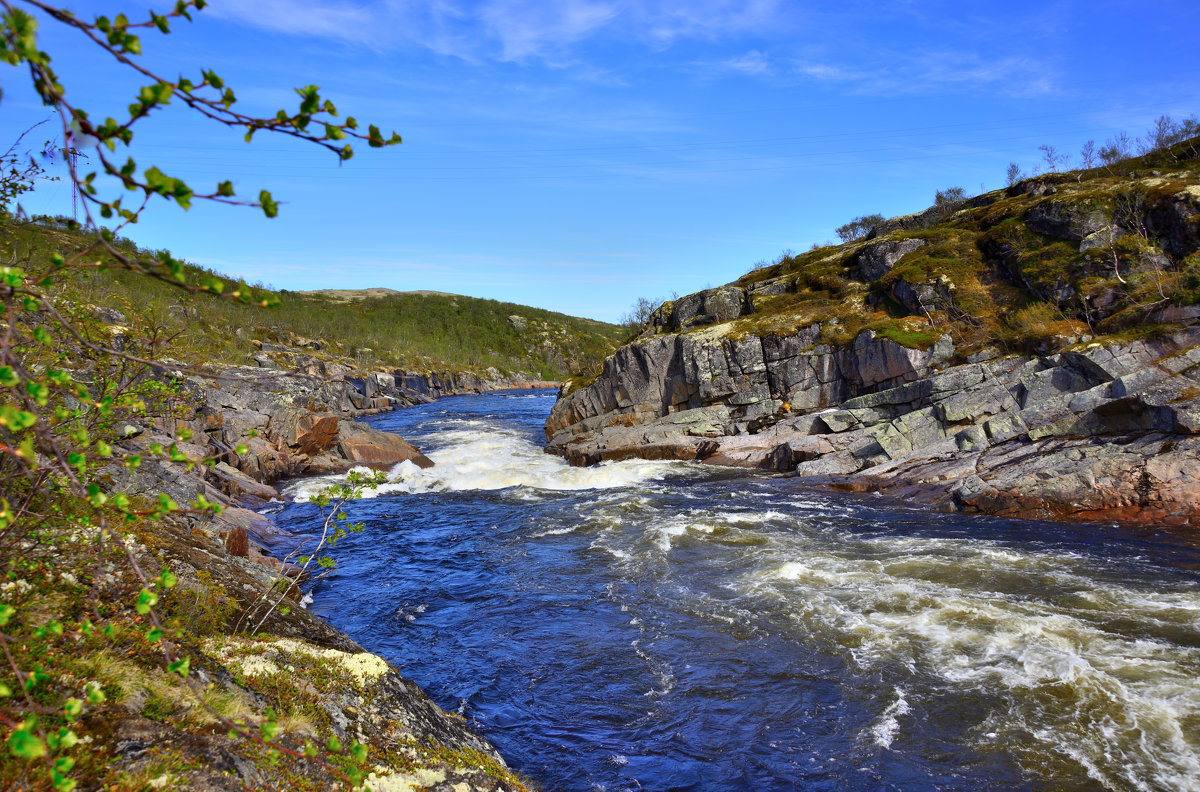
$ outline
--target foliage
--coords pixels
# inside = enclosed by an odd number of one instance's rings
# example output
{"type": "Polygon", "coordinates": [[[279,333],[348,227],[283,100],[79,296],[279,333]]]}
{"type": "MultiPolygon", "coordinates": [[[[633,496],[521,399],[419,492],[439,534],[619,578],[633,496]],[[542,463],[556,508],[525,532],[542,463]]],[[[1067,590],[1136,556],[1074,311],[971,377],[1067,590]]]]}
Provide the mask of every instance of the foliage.
{"type": "MultiPolygon", "coordinates": [[[[62,683],[77,678],[78,646],[94,639],[102,621],[102,639],[139,640],[138,651],[157,653],[176,697],[187,689],[216,722],[272,755],[305,753],[273,743],[273,732],[233,722],[211,706],[193,675],[188,635],[164,622],[158,604],[178,582],[171,570],[149,573],[134,530],[177,514],[219,511],[202,496],[182,506],[164,494],[146,501],[107,489],[114,469],[136,470],[144,460],[121,445],[125,420],[157,416],[161,430],[179,387],[157,364],[173,335],[155,315],[144,316],[117,338],[85,306],[63,297],[62,284],[72,273],[109,266],[174,286],[180,294],[203,292],[242,304],[270,305],[273,296],[208,275],[190,280],[187,265],[164,251],[148,252],[119,242],[117,235],[157,197],[186,209],[195,201],[257,207],[269,218],[278,214],[278,202],[265,190],[255,197],[237,196],[230,180],[198,190],[153,165],[141,169],[128,153],[136,132],[154,112],[175,100],[212,122],[244,131],[247,142],[260,130],[292,137],[326,148],[341,162],[353,156],[352,138],[378,149],[401,141],[346,117],[312,85],[297,88],[298,107],[261,118],[240,112],[234,91],[213,70],[171,80],[146,69],[141,60],[143,32],[169,34],[171,25],[206,6],[205,0],[179,0],[171,10],[133,22],[124,14],[87,19],[36,0],[0,0],[0,61],[28,69],[34,89],[56,117],[68,148],[91,149],[98,170],[83,174],[69,155],[65,164],[83,202],[85,232],[58,252],[42,256],[20,240],[24,221],[3,217],[7,265],[0,266],[0,295],[4,316],[0,345],[0,552],[7,584],[0,591],[0,648],[7,662],[0,686],[7,753],[18,761],[5,783],[50,787],[65,792],[75,787],[77,722],[87,708],[104,702],[104,685],[62,683]],[[100,120],[69,98],[38,38],[39,18],[59,24],[145,82],[122,117],[100,120]],[[80,558],[114,571],[82,587],[80,558]],[[131,208],[123,203],[126,190],[139,196],[131,208]]],[[[10,149],[5,164],[4,202],[13,201],[41,174],[35,161],[22,171],[10,149]]],[[[192,466],[217,461],[189,459],[178,446],[191,438],[184,430],[165,443],[150,445],[149,456],[192,466]]],[[[149,709],[165,718],[171,712],[170,698],[160,694],[149,709]]],[[[362,777],[358,769],[339,765],[337,775],[353,782],[362,777]]],[[[332,750],[309,760],[335,771],[332,750]]]]}
{"type": "Polygon", "coordinates": [[[934,206],[948,206],[965,200],[967,196],[965,189],[961,187],[951,187],[943,190],[936,190],[935,195],[934,206]]]}
{"type": "Polygon", "coordinates": [[[309,550],[306,543],[296,547],[284,560],[285,565],[295,561],[301,565],[290,576],[282,574],[276,577],[251,607],[247,608],[234,629],[239,632],[244,626],[252,633],[257,633],[270,616],[281,604],[297,580],[315,582],[335,567],[336,563],[328,551],[336,546],[339,540],[351,533],[359,533],[366,527],[360,522],[351,522],[343,508],[349,502],[361,498],[366,490],[373,489],[386,482],[386,475],[378,470],[368,473],[352,470],[347,473],[346,482],[328,485],[310,499],[318,508],[322,516],[322,527],[314,546],[309,550]],[[308,573],[313,563],[325,571],[311,578],[308,573]]]}
{"type": "Polygon", "coordinates": [[[876,213],[871,215],[859,216],[834,230],[842,242],[848,242],[863,238],[869,233],[872,228],[880,223],[885,219],[881,214],[876,213]]]}
{"type": "Polygon", "coordinates": [[[666,300],[654,300],[640,296],[635,301],[628,312],[622,315],[618,323],[630,333],[639,333],[646,328],[653,312],[666,300]]]}

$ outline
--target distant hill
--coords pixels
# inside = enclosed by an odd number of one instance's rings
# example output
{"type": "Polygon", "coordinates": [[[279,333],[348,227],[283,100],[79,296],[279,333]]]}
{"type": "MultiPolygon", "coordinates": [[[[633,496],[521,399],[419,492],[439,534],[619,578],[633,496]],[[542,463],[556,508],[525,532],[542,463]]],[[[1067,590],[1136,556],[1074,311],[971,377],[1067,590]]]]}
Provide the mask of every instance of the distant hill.
{"type": "Polygon", "coordinates": [[[348,301],[354,301],[377,297],[383,297],[396,295],[447,296],[451,297],[462,296],[446,292],[426,290],[402,291],[380,287],[373,288],[353,289],[326,289],[299,291],[293,293],[309,296],[325,296],[348,301]]]}
{"type": "MultiPolygon", "coordinates": [[[[263,344],[303,348],[318,358],[350,360],[362,368],[401,368],[420,371],[449,370],[483,372],[492,367],[504,375],[557,380],[597,367],[627,335],[627,328],[516,304],[433,291],[402,292],[385,288],[297,291],[256,289],[205,268],[187,265],[184,278],[194,286],[219,277],[230,292],[236,287],[277,298],[278,306],[265,308],[217,299],[188,299],[177,287],[121,269],[85,268],[69,271],[60,287],[72,299],[105,316],[108,324],[157,327],[161,337],[176,336],[162,354],[196,363],[250,363],[263,344]]],[[[47,262],[53,253],[81,249],[84,238],[67,220],[46,218],[21,222],[8,218],[0,220],[0,248],[30,247],[47,262]]],[[[133,250],[134,243],[120,239],[118,244],[133,250]]]]}

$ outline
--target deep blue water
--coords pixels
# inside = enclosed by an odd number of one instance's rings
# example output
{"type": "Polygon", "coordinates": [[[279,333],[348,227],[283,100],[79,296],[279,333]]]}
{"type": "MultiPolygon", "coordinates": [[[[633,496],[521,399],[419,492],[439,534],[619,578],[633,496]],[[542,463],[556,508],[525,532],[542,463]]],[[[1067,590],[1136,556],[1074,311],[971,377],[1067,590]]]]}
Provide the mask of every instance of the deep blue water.
{"type": "MultiPolygon", "coordinates": [[[[544,392],[512,392],[451,399],[374,418],[373,425],[405,435],[438,462],[430,471],[400,466],[379,493],[346,509],[368,527],[338,544],[338,568],[315,590],[312,609],[415,680],[445,709],[462,713],[523,773],[548,790],[1200,790],[1200,552],[1172,534],[946,515],[861,496],[813,492],[784,476],[685,464],[635,461],[576,470],[541,452],[542,424],[555,397],[544,392]]],[[[303,534],[319,525],[313,505],[292,502],[277,517],[283,526],[303,534]]],[[[289,494],[300,495],[320,482],[294,483],[289,494]]]]}

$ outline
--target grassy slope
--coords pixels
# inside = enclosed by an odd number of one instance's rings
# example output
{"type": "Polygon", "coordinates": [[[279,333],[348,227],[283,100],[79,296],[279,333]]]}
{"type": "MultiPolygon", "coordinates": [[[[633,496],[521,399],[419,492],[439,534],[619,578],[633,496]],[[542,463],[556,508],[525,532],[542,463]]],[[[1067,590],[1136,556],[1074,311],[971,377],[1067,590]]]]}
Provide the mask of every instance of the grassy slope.
{"type": "Polygon", "coordinates": [[[1045,174],[971,200],[930,228],[897,230],[879,237],[892,240],[921,239],[926,245],[906,255],[881,280],[868,284],[852,278],[856,252],[876,240],[860,240],[794,255],[744,275],[734,284],[752,288],[768,281],[786,282],[787,293],[752,297],[755,312],[734,321],[727,330],[734,336],[792,333],[815,322],[823,322],[823,340],[842,345],[864,329],[873,329],[907,346],[925,347],[949,332],[962,352],[997,343],[1014,350],[1052,347],[1077,336],[1156,331],[1148,322],[1151,312],[1167,304],[1186,305],[1200,303],[1200,252],[1181,258],[1164,257],[1161,244],[1152,234],[1130,234],[1112,245],[1081,252],[1079,242],[1034,233],[1024,223],[1029,210],[1048,198],[1027,190],[1033,183],[1054,189],[1051,199],[1076,209],[1095,209],[1107,215],[1164,210],[1185,189],[1195,196],[1200,182],[1200,139],[1192,139],[1167,150],[1121,162],[1111,168],[1045,174]],[[895,298],[902,283],[930,288],[935,295],[925,302],[929,312],[907,309],[895,298]],[[1116,302],[1099,311],[1094,307],[1107,292],[1116,302]]]}
{"type": "MultiPolygon", "coordinates": [[[[337,294],[279,291],[280,305],[269,309],[201,297],[196,299],[165,283],[122,270],[90,268],[71,273],[64,288],[79,302],[118,310],[133,323],[160,324],[167,333],[182,332],[173,354],[193,362],[251,362],[252,340],[293,345],[299,339],[319,340],[326,355],[355,357],[361,366],[433,370],[482,370],[492,366],[505,374],[518,372],[546,379],[559,379],[597,365],[623,338],[627,330],[617,326],[516,304],[438,293],[405,293],[377,290],[381,295],[351,300],[337,294]],[[513,315],[526,320],[523,329],[508,320],[513,315]]],[[[77,250],[82,244],[78,233],[53,223],[18,223],[0,220],[0,257],[11,259],[14,249],[34,251],[36,258],[77,250]]],[[[204,278],[221,275],[198,267],[188,267],[188,281],[198,285],[204,278]]]]}

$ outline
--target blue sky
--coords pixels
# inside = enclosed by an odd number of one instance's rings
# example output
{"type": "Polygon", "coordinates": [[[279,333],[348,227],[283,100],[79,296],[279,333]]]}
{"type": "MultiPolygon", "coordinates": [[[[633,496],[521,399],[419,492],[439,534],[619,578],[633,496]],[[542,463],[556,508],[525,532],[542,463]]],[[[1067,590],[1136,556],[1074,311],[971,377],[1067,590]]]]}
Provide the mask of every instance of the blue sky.
{"type": "MultiPolygon", "coordinates": [[[[938,188],[962,186],[972,193],[1001,187],[1009,161],[1031,170],[1044,143],[1074,155],[1088,138],[1100,143],[1121,130],[1140,136],[1160,113],[1182,118],[1200,111],[1200,5],[1192,0],[1149,2],[800,2],[700,0],[484,0],[216,0],[190,24],[176,23],[170,36],[144,35],[146,64],[172,75],[212,68],[236,89],[242,108],[268,115],[297,103],[291,87],[316,83],[345,113],[403,135],[404,145],[376,152],[362,146],[345,166],[313,147],[260,135],[254,143],[172,108],[140,126],[132,156],[206,189],[230,177],[243,195],[268,187],[282,204],[276,220],[252,210],[200,205],[187,212],[156,200],[129,237],[234,275],[288,289],[384,287],[452,291],[614,321],[637,297],[684,293],[733,280],[757,262],[835,238],[833,228],[864,213],[901,214],[925,208],[938,188]]],[[[72,34],[45,21],[42,38],[73,100],[102,117],[128,105],[138,86],[72,34]]],[[[24,71],[1,68],[0,142],[48,115],[33,97],[24,71]]],[[[40,189],[23,201],[30,212],[71,214],[71,196],[60,183],[40,189]]],[[[80,16],[142,8],[113,2],[71,3],[80,16]]]]}

